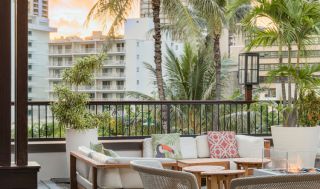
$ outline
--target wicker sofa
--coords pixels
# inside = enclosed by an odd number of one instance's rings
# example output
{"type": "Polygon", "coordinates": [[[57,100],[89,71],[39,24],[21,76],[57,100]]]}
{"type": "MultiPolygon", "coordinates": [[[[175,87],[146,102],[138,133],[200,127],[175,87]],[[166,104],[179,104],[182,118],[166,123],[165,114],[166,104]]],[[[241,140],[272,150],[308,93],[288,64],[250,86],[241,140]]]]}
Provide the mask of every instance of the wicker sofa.
{"type": "MultiPolygon", "coordinates": [[[[113,158],[93,151],[85,147],[79,147],[78,152],[71,152],[70,167],[71,188],[95,188],[143,188],[142,182],[137,172],[133,171],[130,167],[130,161],[135,160],[147,159],[160,161],[164,167],[176,167],[177,163],[176,160],[165,158],[153,158],[152,141],[150,137],[143,140],[142,157],[123,157],[113,158]]],[[[180,140],[183,159],[189,159],[208,158],[210,157],[207,139],[207,134],[195,137],[181,137],[180,140]]],[[[264,148],[264,139],[262,138],[242,135],[237,135],[236,138],[238,145],[239,155],[244,158],[253,157],[260,158],[262,155],[262,151],[264,148]]],[[[236,169],[236,167],[231,161],[230,168],[232,169],[236,169]]]]}

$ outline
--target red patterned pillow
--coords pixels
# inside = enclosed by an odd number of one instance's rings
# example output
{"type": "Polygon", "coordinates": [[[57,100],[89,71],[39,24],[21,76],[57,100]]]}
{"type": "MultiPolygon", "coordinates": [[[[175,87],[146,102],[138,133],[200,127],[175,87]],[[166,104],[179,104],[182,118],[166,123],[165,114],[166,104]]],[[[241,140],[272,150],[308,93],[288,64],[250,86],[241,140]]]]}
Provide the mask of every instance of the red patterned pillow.
{"type": "Polygon", "coordinates": [[[227,131],[223,131],[219,132],[211,131],[213,132],[208,132],[208,140],[210,155],[211,158],[239,158],[239,156],[237,144],[235,136],[235,132],[227,131]]]}

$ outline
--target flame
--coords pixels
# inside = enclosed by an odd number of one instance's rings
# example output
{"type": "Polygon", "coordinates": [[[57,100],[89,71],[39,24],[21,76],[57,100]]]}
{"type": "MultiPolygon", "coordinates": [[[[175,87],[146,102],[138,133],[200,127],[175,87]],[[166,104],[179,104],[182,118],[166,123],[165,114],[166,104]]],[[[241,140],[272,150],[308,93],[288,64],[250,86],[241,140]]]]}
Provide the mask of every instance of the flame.
{"type": "Polygon", "coordinates": [[[302,163],[303,163],[300,157],[301,156],[297,156],[296,158],[290,160],[290,162],[288,159],[288,170],[286,170],[290,173],[297,173],[301,171],[302,167],[302,163]]]}

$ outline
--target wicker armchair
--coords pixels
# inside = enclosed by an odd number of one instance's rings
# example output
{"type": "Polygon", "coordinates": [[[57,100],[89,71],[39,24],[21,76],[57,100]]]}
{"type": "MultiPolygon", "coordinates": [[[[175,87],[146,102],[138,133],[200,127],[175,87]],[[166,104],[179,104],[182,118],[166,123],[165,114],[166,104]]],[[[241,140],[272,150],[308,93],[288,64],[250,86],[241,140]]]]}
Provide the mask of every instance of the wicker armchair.
{"type": "Polygon", "coordinates": [[[232,180],[231,185],[231,189],[319,189],[320,187],[320,174],[298,174],[293,175],[289,175],[273,176],[254,177],[244,178],[240,178],[232,180]]]}
{"type": "Polygon", "coordinates": [[[131,161],[131,166],[135,171],[139,172],[143,185],[145,189],[198,189],[198,187],[196,179],[194,175],[190,173],[164,169],[159,161],[149,160],[138,160],[136,161],[131,161]]]}

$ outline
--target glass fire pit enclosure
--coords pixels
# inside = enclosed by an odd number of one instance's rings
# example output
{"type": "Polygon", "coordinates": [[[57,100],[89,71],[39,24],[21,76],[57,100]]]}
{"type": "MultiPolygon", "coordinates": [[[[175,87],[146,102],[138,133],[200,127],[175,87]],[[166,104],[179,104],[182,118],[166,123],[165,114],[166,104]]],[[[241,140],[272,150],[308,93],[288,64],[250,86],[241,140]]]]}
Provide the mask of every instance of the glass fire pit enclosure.
{"type": "Polygon", "coordinates": [[[284,151],[273,149],[265,149],[262,157],[271,160],[271,162],[264,167],[262,168],[271,171],[281,173],[288,173],[286,174],[294,173],[298,173],[319,172],[320,174],[320,169],[317,168],[316,163],[316,159],[314,156],[314,152],[306,151],[296,151],[292,152],[284,151]]]}

